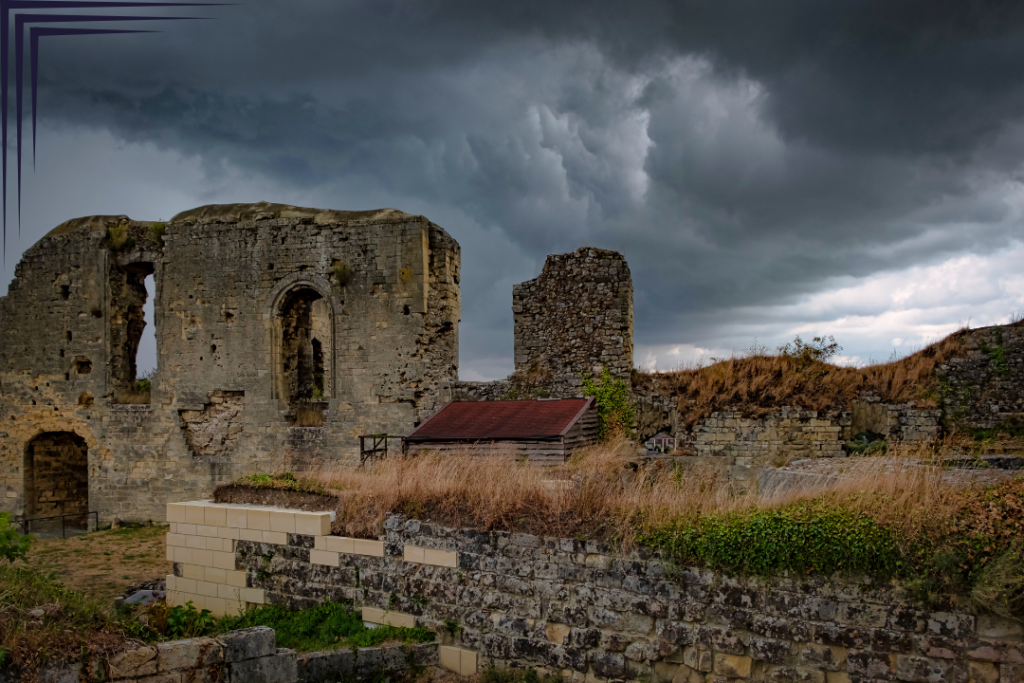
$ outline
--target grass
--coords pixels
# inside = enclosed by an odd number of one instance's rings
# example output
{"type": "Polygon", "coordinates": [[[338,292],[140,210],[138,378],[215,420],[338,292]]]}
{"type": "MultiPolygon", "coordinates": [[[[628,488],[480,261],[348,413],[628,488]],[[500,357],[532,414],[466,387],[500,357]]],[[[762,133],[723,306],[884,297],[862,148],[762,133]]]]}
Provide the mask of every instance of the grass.
{"type": "MultiPolygon", "coordinates": [[[[841,476],[798,490],[771,495],[733,490],[722,469],[708,462],[684,469],[659,462],[636,467],[634,447],[625,442],[595,447],[559,467],[542,468],[517,461],[513,453],[496,452],[489,458],[455,452],[384,461],[359,471],[332,465],[298,475],[295,481],[315,482],[338,497],[333,534],[378,538],[387,514],[396,513],[452,526],[531,533],[550,537],[604,539],[625,552],[641,544],[658,548],[677,565],[702,566],[744,574],[775,575],[783,572],[871,574],[886,579],[899,578],[921,598],[971,592],[1004,556],[1024,533],[1024,477],[986,488],[959,483],[945,472],[941,459],[963,455],[957,443],[912,447],[895,443],[885,456],[845,460],[841,476]]],[[[1004,571],[991,575],[989,592],[1016,609],[1016,586],[1004,571]]]]}
{"type": "Polygon", "coordinates": [[[755,345],[744,353],[706,365],[664,373],[633,372],[633,385],[640,393],[656,393],[677,398],[683,426],[690,427],[713,412],[729,409],[741,411],[745,416],[757,418],[781,407],[798,405],[809,410],[825,411],[846,408],[864,392],[874,392],[886,403],[915,403],[920,407],[935,407],[940,391],[936,372],[949,358],[966,356],[968,329],[963,329],[913,354],[891,362],[858,368],[838,366],[804,355],[794,354],[755,345]]]}
{"type": "Polygon", "coordinates": [[[242,629],[257,626],[273,627],[277,635],[278,647],[292,648],[300,652],[309,652],[331,649],[373,647],[392,642],[407,643],[422,643],[435,641],[435,632],[422,627],[410,628],[387,626],[372,628],[366,627],[359,612],[348,603],[331,602],[298,611],[279,606],[265,606],[256,608],[236,617],[226,617],[218,621],[218,629],[222,631],[242,629]]]}
{"type": "Polygon", "coordinates": [[[306,403],[299,403],[295,408],[295,415],[294,426],[299,427],[316,427],[323,426],[325,419],[323,409],[317,405],[306,403]]]}
{"type": "Polygon", "coordinates": [[[93,532],[65,539],[53,538],[37,539],[24,562],[17,565],[31,570],[40,576],[52,578],[71,590],[80,591],[102,602],[111,603],[114,597],[121,595],[128,586],[163,577],[170,573],[171,565],[165,558],[165,544],[166,526],[155,525],[93,532]]]}

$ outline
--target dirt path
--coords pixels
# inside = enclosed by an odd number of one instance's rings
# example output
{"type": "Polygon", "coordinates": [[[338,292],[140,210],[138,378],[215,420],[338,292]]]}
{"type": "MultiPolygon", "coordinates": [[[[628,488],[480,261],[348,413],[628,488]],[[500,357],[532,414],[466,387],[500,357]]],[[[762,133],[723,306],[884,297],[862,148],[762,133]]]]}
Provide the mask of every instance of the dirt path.
{"type": "Polygon", "coordinates": [[[36,540],[27,559],[27,565],[39,573],[53,576],[68,588],[81,591],[100,600],[110,600],[123,593],[128,586],[165,576],[171,572],[171,563],[165,560],[166,525],[95,532],[66,539],[55,538],[36,540]]]}

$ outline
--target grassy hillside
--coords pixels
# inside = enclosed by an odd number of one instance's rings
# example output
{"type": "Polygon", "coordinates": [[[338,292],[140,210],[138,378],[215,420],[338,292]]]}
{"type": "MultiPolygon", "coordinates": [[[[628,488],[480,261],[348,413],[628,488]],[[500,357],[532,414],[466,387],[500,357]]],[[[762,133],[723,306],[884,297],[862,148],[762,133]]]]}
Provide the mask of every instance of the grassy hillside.
{"type": "Polygon", "coordinates": [[[633,378],[634,390],[641,394],[657,394],[677,398],[683,422],[687,428],[716,411],[736,408],[751,417],[760,417],[783,406],[799,405],[805,409],[821,411],[848,409],[854,399],[866,392],[875,392],[884,403],[913,403],[920,407],[935,407],[939,388],[935,370],[952,358],[964,356],[967,351],[966,338],[972,331],[963,329],[915,353],[893,362],[857,368],[838,366],[828,362],[830,355],[827,342],[790,344],[773,352],[764,347],[756,347],[741,355],[700,367],[664,373],[635,372],[633,378]]]}

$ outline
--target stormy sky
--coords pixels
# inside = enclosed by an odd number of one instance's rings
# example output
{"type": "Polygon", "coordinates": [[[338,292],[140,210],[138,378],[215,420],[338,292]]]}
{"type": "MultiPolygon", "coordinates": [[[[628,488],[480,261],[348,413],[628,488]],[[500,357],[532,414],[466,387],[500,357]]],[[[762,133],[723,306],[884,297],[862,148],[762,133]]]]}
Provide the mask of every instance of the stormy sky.
{"type": "Polygon", "coordinates": [[[38,160],[26,162],[21,238],[9,233],[3,292],[21,252],[63,219],[107,212],[153,221],[202,204],[262,200],[343,210],[390,207],[429,216],[463,245],[461,374],[464,379],[500,378],[512,370],[511,285],[537,276],[546,255],[590,245],[624,252],[635,279],[636,365],[665,370],[700,359],[818,334],[834,334],[848,363],[883,362],[965,325],[1004,323],[1024,307],[1024,154],[1024,5],[1018,2],[817,0],[512,2],[345,0],[246,0],[236,6],[170,11],[170,15],[217,17],[207,21],[111,24],[115,27],[160,29],[161,33],[44,38],[41,49],[38,160]]]}

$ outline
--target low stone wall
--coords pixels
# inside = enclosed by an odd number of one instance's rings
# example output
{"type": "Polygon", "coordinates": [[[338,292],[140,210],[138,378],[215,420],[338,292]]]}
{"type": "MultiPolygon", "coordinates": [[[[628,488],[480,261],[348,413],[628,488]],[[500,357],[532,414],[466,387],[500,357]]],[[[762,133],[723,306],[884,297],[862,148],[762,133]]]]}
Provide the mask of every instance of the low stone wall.
{"type": "Polygon", "coordinates": [[[377,542],[324,536],[289,535],[287,545],[256,541],[236,541],[236,570],[245,572],[248,586],[262,591],[268,603],[299,607],[328,600],[350,599],[381,620],[420,625],[455,634],[456,644],[466,653],[479,653],[482,663],[537,667],[576,682],[648,678],[655,681],[722,683],[729,680],[822,682],[929,681],[1008,683],[1024,680],[1024,627],[1017,623],[977,614],[951,600],[931,610],[909,600],[900,588],[866,580],[790,577],[769,580],[737,577],[693,568],[674,568],[643,548],[622,558],[601,542],[450,528],[392,515],[385,524],[386,532],[377,542]]]}
{"type": "Polygon", "coordinates": [[[402,672],[414,666],[437,665],[438,659],[438,643],[336,650],[298,654],[292,650],[276,647],[276,634],[270,627],[255,627],[215,637],[203,637],[149,645],[103,659],[95,657],[86,670],[80,662],[43,667],[36,678],[41,683],[79,683],[83,681],[120,681],[135,683],[334,683],[340,680],[369,681],[382,674],[402,672]]]}

